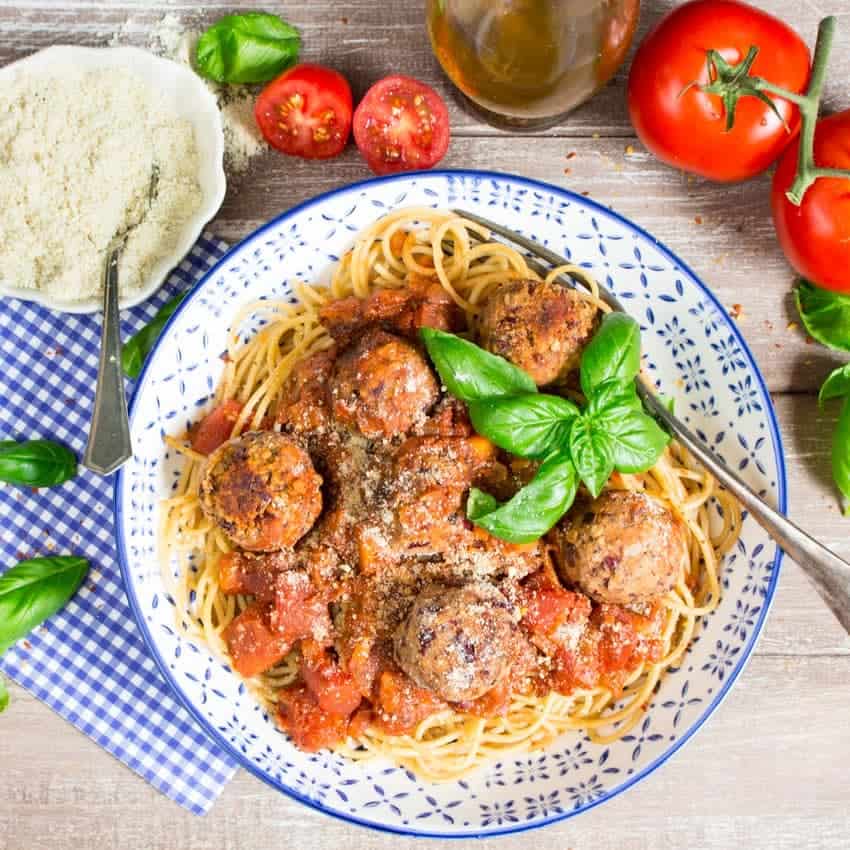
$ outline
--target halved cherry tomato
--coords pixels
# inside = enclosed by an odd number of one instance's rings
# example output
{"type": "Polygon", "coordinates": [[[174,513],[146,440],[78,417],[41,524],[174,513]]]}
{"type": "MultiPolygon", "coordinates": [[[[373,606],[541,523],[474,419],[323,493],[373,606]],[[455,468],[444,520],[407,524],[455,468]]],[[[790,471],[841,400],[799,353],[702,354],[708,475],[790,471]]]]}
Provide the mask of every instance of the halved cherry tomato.
{"type": "Polygon", "coordinates": [[[282,74],[266,86],[260,94],[255,105],[255,117],[262,134],[269,144],[286,154],[311,159],[323,159],[335,157],[343,151],[349,137],[352,119],[352,94],[347,80],[335,70],[314,64],[300,64],[282,74]]]}
{"type": "Polygon", "coordinates": [[[447,150],[450,136],[448,111],[442,98],[432,88],[410,77],[395,75],[380,80],[369,89],[354,113],[354,137],[358,147],[372,171],[378,174],[385,174],[431,168],[441,160],[447,150]]]}
{"type": "Polygon", "coordinates": [[[197,452],[208,455],[229,439],[236,421],[244,406],[239,402],[232,399],[222,403],[203,418],[193,433],[191,446],[197,452]]]}
{"type": "MultiPolygon", "coordinates": [[[[792,266],[802,275],[821,287],[845,293],[850,292],[850,181],[846,178],[818,178],[807,190],[799,207],[792,204],[785,195],[796,175],[799,142],[786,149],[774,175],[772,187],[772,207],[775,228],[782,248],[792,266]]],[[[850,109],[819,120],[816,125],[813,150],[815,166],[850,169],[850,109]]]]}
{"type": "Polygon", "coordinates": [[[695,0],[675,7],[648,33],[635,55],[628,80],[628,104],[632,123],[642,142],[663,162],[720,182],[744,180],[766,169],[793,139],[799,127],[799,109],[780,97],[773,98],[782,120],[765,103],[753,96],[742,96],[737,104],[733,129],[727,131],[725,109],[719,96],[702,92],[697,84],[709,83],[706,50],[715,48],[729,64],[742,62],[752,45],[760,48],[750,72],[793,92],[802,92],[809,78],[810,53],[803,39],[785,23],[762,10],[734,0],[695,0]]]}

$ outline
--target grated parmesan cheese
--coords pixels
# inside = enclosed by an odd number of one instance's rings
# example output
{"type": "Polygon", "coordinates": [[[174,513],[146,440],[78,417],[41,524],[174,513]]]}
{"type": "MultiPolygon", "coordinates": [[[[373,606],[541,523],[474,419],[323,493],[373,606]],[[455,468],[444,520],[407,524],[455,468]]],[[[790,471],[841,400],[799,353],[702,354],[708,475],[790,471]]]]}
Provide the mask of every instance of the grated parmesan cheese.
{"type": "Polygon", "coordinates": [[[150,268],[173,249],[183,225],[201,205],[202,192],[197,180],[199,163],[193,128],[168,107],[162,95],[129,71],[85,72],[68,67],[41,76],[22,72],[0,91],[0,281],[8,285],[40,291],[63,300],[82,300],[100,294],[106,250],[117,233],[132,227],[121,259],[119,279],[121,295],[131,295],[144,285],[150,268]],[[153,164],[160,170],[155,195],[149,200],[153,164]]]}

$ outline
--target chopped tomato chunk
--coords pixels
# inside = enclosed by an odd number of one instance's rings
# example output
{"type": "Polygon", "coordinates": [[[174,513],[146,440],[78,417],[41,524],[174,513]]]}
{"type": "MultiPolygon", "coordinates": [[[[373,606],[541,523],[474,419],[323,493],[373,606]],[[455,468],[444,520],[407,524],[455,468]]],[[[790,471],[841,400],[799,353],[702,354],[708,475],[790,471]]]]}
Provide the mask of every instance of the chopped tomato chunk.
{"type": "Polygon", "coordinates": [[[322,709],[316,698],[306,685],[299,683],[283,689],[278,693],[278,719],[280,727],[291,736],[296,747],[309,752],[333,747],[345,741],[348,734],[348,717],[329,714],[322,709]]]}
{"type": "Polygon", "coordinates": [[[265,617],[263,606],[255,604],[246,608],[227,626],[222,635],[226,643],[233,666],[242,676],[251,677],[268,670],[284,658],[291,647],[291,643],[270,628],[265,617]]]}
{"type": "Polygon", "coordinates": [[[521,589],[522,595],[521,606],[524,612],[523,622],[534,635],[560,643],[568,642],[572,640],[576,643],[591,613],[591,602],[586,596],[551,585],[544,575],[535,574],[521,589]]]}
{"type": "Polygon", "coordinates": [[[196,451],[206,455],[210,454],[230,438],[234,426],[243,408],[243,404],[231,398],[215,408],[203,418],[197,426],[192,435],[191,447],[196,451]]]}
{"type": "Polygon", "coordinates": [[[237,551],[223,555],[219,560],[219,586],[223,593],[230,594],[241,594],[258,596],[265,599],[269,598],[277,572],[288,564],[282,553],[271,553],[267,555],[255,555],[237,551]]]}
{"type": "Polygon", "coordinates": [[[326,646],[331,637],[331,625],[327,601],[318,594],[309,576],[304,572],[297,570],[289,570],[278,575],[275,584],[274,604],[271,619],[272,626],[279,634],[290,642],[306,638],[311,638],[326,646]]]}
{"type": "Polygon", "coordinates": [[[426,718],[447,706],[430,691],[419,687],[401,671],[385,671],[380,675],[376,710],[378,723],[388,734],[395,735],[410,733],[426,718]]]}
{"type": "Polygon", "coordinates": [[[322,710],[332,715],[348,717],[360,706],[361,695],[351,675],[343,670],[328,651],[313,640],[309,639],[301,642],[302,664],[301,673],[308,688],[316,698],[322,710]]]}

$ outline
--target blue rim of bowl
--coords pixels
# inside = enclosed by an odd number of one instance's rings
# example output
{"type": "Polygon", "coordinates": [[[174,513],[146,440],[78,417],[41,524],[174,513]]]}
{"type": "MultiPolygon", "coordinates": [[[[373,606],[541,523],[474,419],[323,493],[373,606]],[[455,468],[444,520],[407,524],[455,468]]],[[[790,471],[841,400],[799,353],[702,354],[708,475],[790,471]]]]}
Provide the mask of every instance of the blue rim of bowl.
{"type": "MultiPolygon", "coordinates": [[[[642,780],[667,761],[688,742],[720,705],[745,667],[758,641],[774,597],[783,555],[778,545],[762,610],[741,658],[707,708],[683,735],[664,753],[617,788],[575,809],[531,823],[491,830],[446,833],[423,831],[371,821],[328,808],[302,795],[264,773],[210,724],[179,684],[156,647],[131,581],[122,528],[124,511],[122,496],[123,469],[119,469],[114,482],[114,505],[119,563],[128,599],[144,640],[160,671],[178,699],[211,740],[241,766],[258,778],[295,800],[319,812],[346,822],[388,833],[427,838],[484,838],[532,830],[574,817],[616,797],[642,780]]],[[[787,508],[787,485],[783,446],[775,412],[769,392],[755,358],[737,326],[709,287],[675,254],[651,234],[618,213],[596,202],[559,187],[526,177],[498,172],[459,169],[405,173],[359,181],[308,199],[275,217],[229,249],[190,291],[166,324],[138,376],[129,408],[131,431],[138,393],[157,349],[180,314],[236,252],[288,218],[337,195],[388,183],[410,180],[465,178],[519,183],[531,189],[547,192],[615,219],[631,231],[650,241],[683,273],[692,280],[726,320],[728,327],[744,354],[756,378],[764,400],[777,468],[778,508],[784,514],[787,508]]]]}

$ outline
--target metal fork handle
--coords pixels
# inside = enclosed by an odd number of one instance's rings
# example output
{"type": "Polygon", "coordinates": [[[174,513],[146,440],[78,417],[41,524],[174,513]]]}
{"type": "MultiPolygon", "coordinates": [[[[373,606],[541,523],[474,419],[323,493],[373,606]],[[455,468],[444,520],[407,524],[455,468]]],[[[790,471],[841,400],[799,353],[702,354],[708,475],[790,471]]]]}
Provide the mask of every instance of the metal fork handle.
{"type": "MultiPolygon", "coordinates": [[[[707,446],[661,403],[651,389],[640,378],[637,382],[638,392],[648,412],[665,426],[704,468],[708,470],[741,504],[781,547],[807,574],[824,601],[848,633],[850,633],[850,565],[768,504],[737,475],[718,459],[707,446]]],[[[569,261],[537,243],[498,224],[466,211],[454,209],[455,214],[479,224],[555,267],[569,264],[569,261]]],[[[620,301],[605,287],[599,284],[600,298],[614,310],[627,312],[620,301]]]]}
{"type": "Polygon", "coordinates": [[[88,441],[83,461],[86,467],[103,475],[108,475],[132,457],[132,449],[121,360],[120,318],[118,295],[118,266],[124,240],[120,240],[110,247],[104,271],[104,298],[98,378],[88,441]]]}

